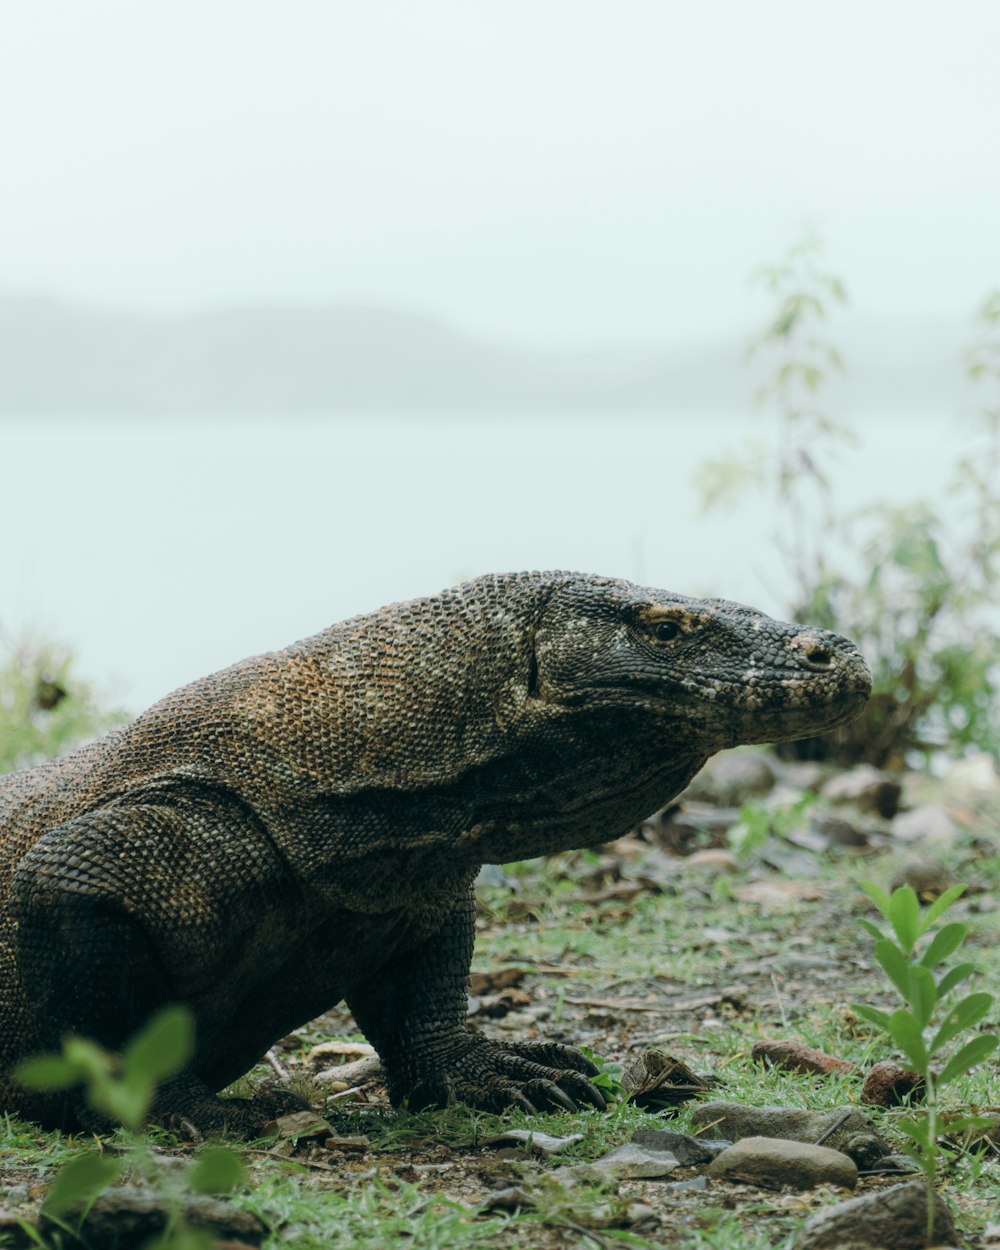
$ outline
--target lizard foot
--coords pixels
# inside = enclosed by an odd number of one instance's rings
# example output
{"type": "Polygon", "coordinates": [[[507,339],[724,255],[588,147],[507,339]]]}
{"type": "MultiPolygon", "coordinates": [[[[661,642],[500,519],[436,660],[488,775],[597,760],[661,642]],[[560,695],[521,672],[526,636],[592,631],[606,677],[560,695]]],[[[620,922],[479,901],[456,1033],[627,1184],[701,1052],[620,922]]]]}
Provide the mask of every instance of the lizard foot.
{"type": "Polygon", "coordinates": [[[245,1138],[257,1137],[268,1122],[288,1113],[311,1109],[309,1103],[293,1091],[277,1086],[264,1087],[249,1097],[218,1097],[205,1088],[187,1084],[179,1085],[172,1082],[161,1088],[149,1117],[152,1121],[174,1131],[198,1137],[224,1132],[245,1138]]]}
{"type": "Polygon", "coordinates": [[[458,1102],[497,1113],[511,1106],[533,1114],[541,1110],[563,1109],[574,1111],[587,1104],[603,1111],[607,1102],[588,1078],[599,1070],[575,1048],[557,1043],[531,1042],[496,1042],[474,1033],[464,1038],[459,1048],[429,1071],[421,1064],[422,1071],[415,1078],[411,1067],[408,1080],[390,1077],[389,1092],[394,1106],[405,1101],[413,1111],[458,1102]]]}

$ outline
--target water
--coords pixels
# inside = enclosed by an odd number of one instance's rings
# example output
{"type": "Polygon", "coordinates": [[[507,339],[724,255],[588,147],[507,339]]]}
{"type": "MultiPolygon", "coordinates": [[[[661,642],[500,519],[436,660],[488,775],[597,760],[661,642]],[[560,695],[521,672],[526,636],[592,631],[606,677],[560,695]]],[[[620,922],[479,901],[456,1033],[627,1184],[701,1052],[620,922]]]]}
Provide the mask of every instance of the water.
{"type": "MultiPolygon", "coordinates": [[[[329,422],[302,420],[128,426],[120,422],[53,421],[0,425],[0,514],[5,542],[0,590],[0,628],[7,638],[29,629],[67,642],[77,650],[81,671],[99,683],[106,695],[137,711],[179,684],[254,652],[278,647],[354,613],[439,588],[480,572],[529,568],[567,568],[627,577],[686,593],[708,593],[743,600],[780,615],[787,585],[774,549],[771,512],[758,504],[733,515],[700,519],[693,481],[698,464],[762,428],[745,417],[700,417],[685,419],[526,418],[468,422],[387,419],[329,422]]],[[[942,498],[960,430],[948,416],[882,416],[860,422],[864,446],[847,456],[837,479],[838,504],[844,508],[887,499],[942,498]]]]}

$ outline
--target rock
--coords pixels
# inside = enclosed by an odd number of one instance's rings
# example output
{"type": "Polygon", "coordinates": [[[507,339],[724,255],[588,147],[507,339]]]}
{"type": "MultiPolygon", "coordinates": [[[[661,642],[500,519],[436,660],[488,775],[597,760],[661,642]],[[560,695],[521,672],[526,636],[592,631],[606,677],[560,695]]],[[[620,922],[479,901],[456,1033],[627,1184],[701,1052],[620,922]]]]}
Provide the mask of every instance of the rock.
{"type": "Polygon", "coordinates": [[[684,1180],[667,1183],[664,1187],[669,1194],[680,1194],[692,1192],[705,1192],[709,1187],[709,1181],[707,1176],[699,1175],[684,1180]]]}
{"type": "MultiPolygon", "coordinates": [[[[861,1172],[869,1172],[877,1170],[882,1160],[887,1157],[885,1144],[871,1133],[858,1133],[852,1135],[838,1147],[845,1154],[853,1160],[861,1172]]],[[[908,1171],[913,1169],[904,1169],[908,1171]]]]}
{"type": "Polygon", "coordinates": [[[529,1210],[535,1206],[535,1197],[529,1190],[521,1186],[512,1186],[495,1191],[482,1203],[478,1209],[482,1214],[497,1210],[515,1212],[522,1209],[529,1210]]]}
{"type": "Polygon", "coordinates": [[[823,898],[823,891],[812,881],[802,881],[775,879],[758,879],[732,889],[732,896],[740,900],[759,904],[766,910],[784,911],[791,904],[798,901],[817,901],[823,898]]]}
{"type": "Polygon", "coordinates": [[[764,753],[757,750],[736,750],[723,752],[711,758],[689,785],[682,797],[728,807],[737,806],[766,794],[774,787],[775,774],[764,753]]]}
{"type": "Polygon", "coordinates": [[[891,775],[866,764],[861,764],[845,773],[835,776],[825,784],[822,790],[822,797],[835,804],[849,803],[864,811],[870,811],[887,818],[893,817],[897,813],[902,786],[891,775]]]}
{"type": "Polygon", "coordinates": [[[852,823],[839,817],[819,814],[812,814],[810,821],[810,831],[825,841],[827,847],[833,846],[848,847],[864,847],[870,844],[869,836],[852,823]]]}
{"type": "Polygon", "coordinates": [[[963,1144],[963,1148],[980,1151],[989,1151],[995,1155],[1000,1155],[1000,1112],[984,1110],[977,1114],[976,1119],[982,1121],[979,1127],[962,1130],[959,1134],[950,1135],[953,1139],[963,1144]]]}
{"type": "Polygon", "coordinates": [[[828,767],[817,761],[782,761],[779,766],[781,779],[784,784],[800,792],[810,792],[818,795],[829,775],[828,767]]]}
{"type": "Polygon", "coordinates": [[[981,752],[956,761],[951,764],[944,778],[944,787],[949,796],[961,801],[986,798],[1000,798],[1000,778],[993,758],[989,753],[981,752]]]}
{"type": "Polygon", "coordinates": [[[680,1166],[689,1167],[711,1162],[717,1153],[696,1138],[673,1130],[641,1129],[634,1133],[632,1140],[635,1144],[648,1149],[670,1153],[677,1159],[680,1166]]]}
{"type": "Polygon", "coordinates": [[[557,1153],[577,1142],[583,1140],[583,1134],[577,1133],[561,1137],[548,1134],[537,1130],[521,1129],[512,1129],[502,1133],[482,1140],[481,1146],[496,1146],[513,1144],[522,1146],[539,1155],[545,1156],[557,1153]]]}
{"type": "Polygon", "coordinates": [[[754,1136],[743,1138],[718,1156],[708,1168],[708,1174],[715,1179],[752,1184],[766,1188],[810,1189],[822,1184],[832,1184],[842,1188],[853,1189],[857,1182],[858,1170],[854,1162],[840,1151],[804,1142],[775,1138],[754,1136]]]}
{"type": "Polygon", "coordinates": [[[906,861],[892,878],[890,888],[894,890],[903,885],[910,885],[922,902],[931,902],[956,882],[954,877],[948,868],[938,860],[923,858],[914,858],[906,861]]]}
{"type": "Polygon", "coordinates": [[[765,1040],[755,1043],[752,1049],[752,1059],[765,1061],[777,1068],[798,1073],[814,1073],[818,1074],[845,1073],[853,1070],[855,1065],[793,1040],[765,1040]]]}
{"type": "Polygon", "coordinates": [[[280,1139],[288,1138],[296,1141],[331,1137],[336,1135],[335,1131],[329,1123],[312,1111],[296,1111],[279,1117],[266,1123],[261,1129],[261,1136],[271,1136],[277,1134],[280,1139]]]}
{"type": "Polygon", "coordinates": [[[822,1111],[776,1106],[751,1107],[740,1103],[717,1100],[701,1104],[691,1112],[690,1121],[698,1136],[713,1136],[731,1138],[734,1142],[748,1136],[764,1136],[823,1145],[850,1154],[852,1139],[858,1136],[874,1139],[884,1154],[889,1153],[869,1116],[851,1105],[822,1111]]]}
{"type": "Polygon", "coordinates": [[[640,1201],[631,1201],[626,1208],[622,1222],[628,1227],[637,1232],[646,1233],[654,1231],[660,1224],[660,1219],[654,1208],[640,1201]]]}
{"type": "Polygon", "coordinates": [[[328,1088],[335,1093],[366,1082],[382,1075],[381,1061],[377,1055],[363,1056],[357,1060],[323,1069],[313,1076],[314,1085],[328,1088]]]}
{"type": "Polygon", "coordinates": [[[880,1159],[869,1168],[862,1168],[861,1170],[870,1174],[882,1174],[909,1175],[920,1171],[920,1167],[910,1156],[902,1154],[890,1154],[880,1159]]]}
{"type": "MultiPolygon", "coordinates": [[[[79,1227],[80,1237],[92,1246],[114,1247],[118,1250],[131,1250],[162,1232],[172,1212],[162,1196],[149,1189],[132,1186],[114,1186],[100,1193],[87,1210],[79,1227]]],[[[191,1194],[183,1199],[182,1207],[184,1220],[196,1229],[210,1232],[214,1238],[235,1240],[258,1247],[269,1231],[258,1217],[219,1199],[191,1194]]],[[[46,1216],[43,1209],[37,1226],[42,1236],[55,1234],[64,1227],[63,1217],[58,1222],[46,1216]]]]}
{"type": "Polygon", "coordinates": [[[368,1043],[345,1041],[325,1041],[312,1046],[308,1052],[306,1058],[307,1063],[318,1066],[327,1065],[332,1061],[338,1061],[345,1058],[355,1059],[376,1054],[374,1047],[368,1043]]]}
{"type": "Polygon", "coordinates": [[[710,873],[724,873],[735,874],[739,872],[739,865],[735,856],[730,852],[723,849],[711,848],[697,851],[687,857],[684,862],[686,867],[710,873]]]}
{"type": "Polygon", "coordinates": [[[602,1157],[588,1163],[559,1169],[559,1174],[572,1174],[573,1178],[599,1182],[616,1181],[624,1179],[654,1179],[667,1175],[681,1165],[673,1154],[665,1151],[651,1150],[633,1143],[627,1143],[602,1157]]]}
{"type": "Polygon", "coordinates": [[[28,1246],[38,1246],[37,1238],[24,1227],[18,1215],[6,1207],[0,1206],[0,1237],[4,1246],[9,1247],[13,1250],[25,1250],[28,1246]]]}
{"type": "MultiPolygon", "coordinates": [[[[795,1250],[922,1250],[927,1244],[928,1191],[923,1181],[914,1180],[824,1209],[811,1216],[802,1227],[794,1243],[795,1250]]],[[[958,1244],[958,1237],[950,1211],[935,1194],[933,1201],[933,1245],[958,1244]]]]}
{"type": "Polygon", "coordinates": [[[362,1135],[346,1136],[334,1135],[325,1139],[322,1144],[324,1149],[331,1152],[335,1151],[349,1153],[363,1154],[367,1152],[370,1146],[369,1139],[362,1135]]]}
{"type": "Polygon", "coordinates": [[[860,1102],[871,1105],[886,1106],[898,1106],[916,1090],[918,1094],[910,1101],[920,1101],[923,1095],[924,1079],[919,1072],[905,1069],[893,1061],[880,1061],[872,1066],[865,1079],[860,1095],[860,1102]]]}
{"type": "Polygon", "coordinates": [[[898,841],[909,843],[922,843],[949,844],[954,840],[957,830],[954,822],[945,808],[938,804],[927,803],[916,807],[909,811],[900,813],[893,819],[891,827],[891,836],[898,841]]]}

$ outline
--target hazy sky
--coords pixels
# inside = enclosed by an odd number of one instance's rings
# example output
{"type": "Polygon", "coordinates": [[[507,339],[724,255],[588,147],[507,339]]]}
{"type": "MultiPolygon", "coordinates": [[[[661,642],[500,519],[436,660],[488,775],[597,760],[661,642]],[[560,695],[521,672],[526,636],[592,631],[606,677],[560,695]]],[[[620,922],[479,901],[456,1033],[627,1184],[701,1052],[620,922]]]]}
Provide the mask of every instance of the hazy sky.
{"type": "Polygon", "coordinates": [[[861,313],[966,318],[1000,277],[1000,10],[997,0],[839,0],[835,5],[795,0],[503,0],[266,0],[5,0],[0,39],[0,291],[33,291],[101,302],[168,308],[247,300],[358,300],[399,304],[444,315],[458,326],[527,341],[693,337],[753,323],[745,276],[758,262],[778,255],[805,222],[817,223],[861,313]]]}

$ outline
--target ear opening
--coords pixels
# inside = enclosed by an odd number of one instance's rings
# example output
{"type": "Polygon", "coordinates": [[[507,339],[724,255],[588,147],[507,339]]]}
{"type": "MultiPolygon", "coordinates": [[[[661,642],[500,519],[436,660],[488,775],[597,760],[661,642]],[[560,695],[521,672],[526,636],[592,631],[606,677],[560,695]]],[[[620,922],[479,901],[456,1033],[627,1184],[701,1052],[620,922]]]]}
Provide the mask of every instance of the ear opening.
{"type": "Polygon", "coordinates": [[[527,688],[527,696],[533,698],[538,697],[538,666],[537,657],[533,646],[532,648],[529,665],[527,688]]]}

